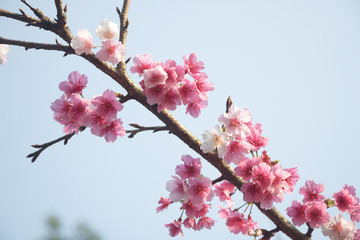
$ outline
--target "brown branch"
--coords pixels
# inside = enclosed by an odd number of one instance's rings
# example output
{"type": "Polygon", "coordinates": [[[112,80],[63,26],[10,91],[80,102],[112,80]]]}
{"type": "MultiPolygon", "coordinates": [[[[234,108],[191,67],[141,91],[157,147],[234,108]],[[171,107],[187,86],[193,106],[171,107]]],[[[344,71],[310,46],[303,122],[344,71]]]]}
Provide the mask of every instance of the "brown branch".
{"type": "Polygon", "coordinates": [[[23,14],[19,14],[4,10],[5,9],[0,9],[0,16],[2,16],[23,22],[27,23],[26,27],[27,26],[34,26],[50,31],[54,33],[63,39],[68,43],[70,44],[72,38],[73,38],[71,33],[69,29],[66,25],[66,18],[65,12],[66,11],[62,10],[62,21],[59,22],[52,21],[50,18],[45,15],[38,9],[33,7],[24,0],[20,0],[29,7],[34,13],[38,18],[36,18],[26,15],[23,10],[19,11],[23,14]],[[63,21],[64,19],[65,21],[64,23],[63,21]]]}
{"type": "Polygon", "coordinates": [[[308,227],[308,231],[307,229],[306,236],[308,236],[310,238],[312,235],[312,233],[314,229],[310,227],[310,226],[307,222],[306,224],[308,227]]]}
{"type": "Polygon", "coordinates": [[[26,0],[21,0],[21,2],[23,2],[40,20],[47,22],[51,22],[51,19],[47,17],[47,16],[43,14],[41,10],[37,8],[33,8],[31,5],[26,2],[26,0]]]}
{"type": "MultiPolygon", "coordinates": [[[[75,135],[75,130],[73,133],[65,135],[59,138],[54,140],[47,143],[41,144],[43,145],[37,145],[39,144],[32,145],[32,147],[37,148],[39,148],[39,150],[32,153],[26,156],[28,158],[32,158],[31,162],[35,162],[36,160],[44,150],[53,145],[61,141],[64,141],[64,145],[66,145],[71,138],[75,135]]],[[[80,132],[86,129],[86,127],[82,126],[79,130],[80,132]]]]}
{"type": "Polygon", "coordinates": [[[65,52],[67,54],[71,54],[75,53],[73,49],[71,47],[59,44],[51,44],[32,42],[23,41],[8,39],[0,37],[0,44],[6,44],[11,45],[24,47],[26,49],[24,50],[33,49],[40,50],[38,49],[48,50],[52,50],[65,52]]]}
{"type": "Polygon", "coordinates": [[[41,20],[36,18],[34,18],[23,13],[23,12],[23,10],[19,10],[22,12],[22,14],[19,14],[15,13],[2,9],[0,9],[0,16],[2,16],[16,20],[37,26],[36,24],[42,23],[41,22],[41,20]]]}
{"type": "Polygon", "coordinates": [[[213,185],[226,179],[222,176],[220,176],[220,177],[212,181],[212,185],[213,185]]]}
{"type": "MultiPolygon", "coordinates": [[[[147,127],[141,126],[137,124],[128,124],[131,126],[138,129],[132,130],[126,130],[126,133],[130,133],[131,134],[127,137],[129,138],[133,138],[137,133],[145,131],[153,131],[153,133],[161,131],[167,131],[169,130],[167,126],[161,126],[147,127]]],[[[169,133],[171,133],[170,130],[169,133]]]]}
{"type": "Polygon", "coordinates": [[[279,229],[281,228],[277,227],[276,228],[270,231],[264,230],[266,229],[261,229],[263,236],[261,239],[258,240],[270,240],[274,235],[275,237],[275,234],[281,230],[279,229]]]}
{"type": "MultiPolygon", "coordinates": [[[[128,15],[130,4],[130,0],[124,0],[121,12],[120,10],[117,6],[116,10],[119,16],[120,22],[120,33],[119,40],[126,48],[126,40],[128,31],[128,27],[129,23],[128,15]]],[[[121,63],[122,63],[126,63],[125,64],[128,62],[125,62],[125,54],[124,54],[121,61],[122,62],[117,65],[117,69],[120,69],[121,67],[121,63]]]]}
{"type": "MultiPolygon", "coordinates": [[[[62,26],[66,25],[67,19],[67,17],[65,11],[62,6],[62,1],[60,0],[55,0],[55,4],[57,11],[57,19],[54,20],[58,23],[58,24],[62,26]]],[[[67,10],[67,4],[65,9],[67,10]]]]}
{"type": "Polygon", "coordinates": [[[129,23],[128,15],[130,4],[130,0],[124,0],[123,5],[121,12],[119,8],[116,8],[117,11],[119,15],[120,21],[120,32],[119,41],[122,42],[123,45],[126,46],[126,39],[128,31],[128,27],[129,23]]]}

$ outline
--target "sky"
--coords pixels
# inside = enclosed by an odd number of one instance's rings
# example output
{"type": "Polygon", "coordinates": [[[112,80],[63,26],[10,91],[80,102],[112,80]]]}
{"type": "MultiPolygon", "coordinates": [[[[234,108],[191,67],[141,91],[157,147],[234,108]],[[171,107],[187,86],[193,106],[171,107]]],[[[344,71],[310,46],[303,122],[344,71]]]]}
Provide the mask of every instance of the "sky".
{"type": "MultiPolygon", "coordinates": [[[[360,167],[358,149],[360,129],[360,62],[359,1],[310,0],[298,1],[277,0],[237,1],[144,0],[131,2],[129,16],[130,22],[127,43],[127,57],[148,53],[157,61],[172,59],[181,64],[182,57],[194,52],[205,65],[205,70],[216,89],[210,93],[208,106],[197,119],[185,114],[185,107],[180,107],[172,114],[195,135],[200,138],[203,131],[216,125],[218,116],[224,112],[226,99],[231,96],[236,107],[247,108],[252,112],[253,121],[263,124],[263,136],[270,138],[266,149],[273,160],[279,160],[284,168],[297,167],[301,177],[293,193],[285,196],[284,203],[274,205],[283,213],[293,200],[301,200],[298,190],[309,179],[325,185],[324,195],[329,197],[347,184],[352,185],[360,192],[358,173],[360,167]]],[[[164,185],[172,176],[183,154],[200,157],[174,136],[165,132],[138,134],[134,139],[122,138],[111,144],[87,131],[72,138],[66,146],[60,143],[44,151],[34,164],[25,156],[35,150],[29,145],[45,143],[62,136],[62,126],[53,120],[50,104],[62,95],[57,85],[66,79],[69,73],[76,70],[88,77],[88,86],[83,92],[87,99],[108,89],[126,94],[125,90],[85,60],[75,55],[64,57],[62,53],[39,50],[26,50],[11,45],[7,63],[0,66],[1,103],[2,114],[0,125],[2,136],[0,142],[0,239],[39,240],[45,233],[45,218],[50,215],[57,215],[64,224],[64,232],[69,233],[78,221],[84,221],[104,239],[169,239],[168,231],[164,226],[180,216],[179,205],[170,206],[169,210],[156,214],[155,209],[161,196],[168,196],[164,185]]],[[[104,18],[119,22],[115,7],[122,7],[122,1],[104,1],[92,4],[84,0],[68,0],[68,25],[73,34],[83,28],[89,29],[98,45],[101,41],[95,37],[95,29],[104,18]]],[[[54,34],[0,17],[0,37],[55,44],[54,34]]],[[[217,204],[215,200],[210,214],[217,222],[212,230],[184,231],[185,239],[246,239],[241,236],[230,233],[223,220],[217,216],[217,204]]],[[[130,100],[120,113],[125,129],[131,129],[127,124],[134,123],[146,126],[158,126],[163,124],[139,104],[130,100]]],[[[56,15],[55,5],[50,1],[28,1],[53,19],[56,15]]],[[[29,10],[20,1],[2,0],[0,8],[17,12],[19,7],[30,14],[29,10]]],[[[269,229],[275,227],[255,209],[252,217],[263,227],[269,229]]],[[[203,175],[215,179],[220,174],[203,159],[203,175]]],[[[315,230],[314,239],[323,238],[320,230],[315,230]]],[[[142,80],[135,75],[130,75],[135,82],[142,80]]],[[[276,239],[288,239],[279,233],[276,239]]],[[[237,206],[244,204],[239,196],[237,206]]],[[[331,217],[337,212],[330,210],[331,217]]]]}

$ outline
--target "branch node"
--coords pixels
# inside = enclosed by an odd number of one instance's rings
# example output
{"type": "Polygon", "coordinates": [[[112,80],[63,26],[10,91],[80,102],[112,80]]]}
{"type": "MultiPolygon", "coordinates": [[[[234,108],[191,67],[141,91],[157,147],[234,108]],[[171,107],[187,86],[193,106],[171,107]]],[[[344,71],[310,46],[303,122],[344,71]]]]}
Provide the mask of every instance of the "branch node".
{"type": "Polygon", "coordinates": [[[129,57],[125,62],[126,65],[131,59],[131,57],[129,57]]]}
{"type": "Polygon", "coordinates": [[[27,16],[25,12],[21,9],[19,9],[19,10],[23,16],[27,16]]]}

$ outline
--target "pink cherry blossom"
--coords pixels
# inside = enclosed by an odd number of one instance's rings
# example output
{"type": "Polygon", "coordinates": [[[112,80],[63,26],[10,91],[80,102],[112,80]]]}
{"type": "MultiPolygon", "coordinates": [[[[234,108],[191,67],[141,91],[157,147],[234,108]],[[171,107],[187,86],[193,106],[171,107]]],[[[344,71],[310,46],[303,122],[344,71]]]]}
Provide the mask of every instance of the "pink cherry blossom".
{"type": "Polygon", "coordinates": [[[191,229],[195,230],[197,229],[196,225],[196,221],[195,218],[192,217],[188,218],[190,217],[186,218],[183,222],[183,225],[187,228],[193,228],[191,229]]]}
{"type": "Polygon", "coordinates": [[[90,53],[92,48],[96,47],[92,40],[92,37],[88,30],[84,29],[82,29],[77,32],[77,36],[72,39],[70,45],[75,51],[76,55],[80,55],[84,53],[86,54],[90,53]]]}
{"type": "Polygon", "coordinates": [[[247,158],[240,162],[239,161],[238,168],[237,166],[234,170],[235,174],[241,177],[245,181],[250,181],[253,175],[252,174],[253,169],[255,165],[259,164],[262,161],[258,158],[255,157],[252,159],[247,158]]]}
{"type": "Polygon", "coordinates": [[[158,65],[153,68],[149,69],[145,69],[143,72],[144,78],[144,84],[145,88],[151,88],[159,84],[165,84],[165,80],[166,80],[168,75],[167,74],[163,69],[161,66],[158,65]]]}
{"type": "Polygon", "coordinates": [[[193,102],[194,102],[198,101],[199,97],[196,87],[196,86],[195,82],[191,82],[187,79],[185,79],[183,85],[179,88],[179,92],[181,96],[182,102],[183,100],[184,105],[187,105],[193,102]]]}
{"type": "Polygon", "coordinates": [[[188,73],[191,75],[195,75],[199,73],[205,68],[203,62],[199,61],[197,61],[197,58],[195,54],[193,53],[191,53],[188,59],[185,55],[183,58],[184,61],[184,65],[186,69],[187,73],[188,73]]]}
{"type": "Polygon", "coordinates": [[[183,202],[181,207],[179,208],[185,210],[185,212],[186,216],[191,218],[196,216],[196,213],[200,211],[202,209],[202,205],[195,205],[190,201],[186,201],[188,202],[183,202]]]}
{"type": "Polygon", "coordinates": [[[70,106],[68,114],[71,120],[76,122],[80,124],[82,124],[83,118],[88,114],[90,110],[89,106],[90,104],[88,100],[80,98],[81,97],[77,94],[74,94],[70,96],[70,102],[71,106],[70,106]]]}
{"type": "Polygon", "coordinates": [[[315,180],[308,180],[307,182],[306,180],[305,186],[300,188],[300,194],[304,196],[303,203],[305,203],[313,201],[323,201],[325,198],[326,197],[320,194],[320,193],[324,191],[324,185],[320,183],[321,184],[317,184],[313,181],[315,180]]]}
{"type": "Polygon", "coordinates": [[[198,221],[197,225],[196,230],[198,230],[198,231],[204,228],[204,227],[208,229],[211,229],[212,225],[213,227],[215,223],[215,220],[207,216],[203,216],[205,217],[200,218],[198,221]]]}
{"type": "Polygon", "coordinates": [[[235,164],[237,164],[242,161],[245,160],[246,160],[246,158],[245,154],[249,153],[250,148],[250,144],[240,139],[233,139],[235,140],[231,140],[227,146],[226,153],[224,159],[227,164],[229,164],[232,162],[235,164]]]}
{"type": "Polygon", "coordinates": [[[327,206],[324,202],[314,201],[310,201],[312,202],[307,202],[305,212],[305,218],[311,228],[318,228],[322,225],[328,222],[330,219],[329,213],[327,211],[327,206]]]}
{"type": "Polygon", "coordinates": [[[113,40],[117,40],[119,37],[119,32],[117,24],[107,19],[105,19],[101,21],[99,26],[97,26],[96,31],[96,35],[102,40],[106,41],[113,40]]]}
{"type": "Polygon", "coordinates": [[[111,40],[107,41],[102,41],[102,45],[103,43],[101,50],[96,53],[96,57],[100,60],[104,61],[108,61],[114,65],[116,65],[120,62],[126,51],[126,49],[121,42],[120,42],[116,40],[111,40]]]}
{"type": "Polygon", "coordinates": [[[246,235],[249,230],[249,226],[247,220],[244,216],[244,214],[241,214],[237,211],[230,211],[227,218],[226,223],[226,225],[230,231],[231,232],[235,234],[237,234],[241,232],[242,234],[246,235]]]}
{"type": "Polygon", "coordinates": [[[219,206],[220,210],[218,212],[219,217],[223,219],[227,219],[229,214],[231,211],[231,209],[229,207],[225,208],[219,205],[218,208],[219,206]]]}
{"type": "Polygon", "coordinates": [[[170,199],[169,198],[161,197],[159,201],[158,200],[158,204],[160,204],[160,206],[156,208],[156,212],[159,213],[159,212],[165,210],[163,209],[167,209],[168,206],[172,203],[170,199]]]}
{"type": "Polygon", "coordinates": [[[169,180],[166,184],[166,190],[170,192],[169,197],[172,202],[176,202],[182,200],[188,200],[187,197],[187,187],[186,183],[177,176],[172,176],[173,178],[173,180],[169,180]]]}
{"type": "Polygon", "coordinates": [[[216,196],[218,196],[220,201],[226,201],[228,205],[232,205],[231,194],[234,193],[235,189],[235,186],[229,182],[228,181],[224,181],[221,183],[215,184],[215,188],[214,192],[216,196]]]}
{"type": "Polygon", "coordinates": [[[288,184],[286,180],[291,176],[291,173],[283,169],[279,163],[273,165],[271,169],[272,174],[274,175],[274,179],[270,187],[273,193],[274,197],[277,197],[273,200],[276,202],[281,202],[282,200],[284,191],[291,191],[288,189],[290,189],[288,184]]]}
{"type": "Polygon", "coordinates": [[[106,141],[109,142],[113,142],[118,138],[116,137],[121,137],[125,136],[126,132],[123,128],[121,119],[116,119],[109,123],[110,124],[100,130],[100,134],[99,134],[101,137],[104,136],[106,141]]]}
{"type": "Polygon", "coordinates": [[[307,221],[305,218],[305,210],[306,208],[304,204],[303,206],[300,202],[293,200],[292,202],[292,206],[286,209],[288,216],[292,218],[292,221],[295,226],[300,226],[307,222],[307,221]]]}
{"type": "Polygon", "coordinates": [[[267,189],[267,190],[264,191],[263,194],[262,198],[260,200],[260,207],[266,210],[271,209],[275,200],[275,202],[280,202],[283,200],[282,195],[280,192],[276,191],[272,191],[267,189]]]}
{"type": "Polygon", "coordinates": [[[169,224],[165,224],[165,227],[168,228],[169,228],[169,235],[172,237],[174,237],[178,235],[183,236],[183,233],[181,227],[181,219],[177,220],[179,221],[174,220],[173,222],[169,224]]]}
{"type": "Polygon", "coordinates": [[[200,177],[201,167],[202,167],[201,164],[200,158],[193,158],[189,155],[183,155],[181,158],[184,163],[185,164],[178,165],[175,169],[176,174],[180,176],[182,178],[180,179],[196,178],[200,177]]]}
{"type": "Polygon", "coordinates": [[[341,214],[336,214],[333,219],[326,223],[321,226],[322,230],[322,233],[326,236],[330,236],[328,237],[332,240],[353,240],[354,238],[354,231],[355,227],[353,222],[349,221],[346,221],[341,214]]]}
{"type": "Polygon", "coordinates": [[[116,118],[117,114],[117,112],[123,109],[123,105],[119,102],[114,91],[108,89],[100,96],[95,97],[91,102],[96,108],[96,113],[100,116],[104,117],[106,119],[112,120],[116,118]]]}
{"type": "Polygon", "coordinates": [[[229,136],[230,135],[240,135],[242,139],[247,137],[250,133],[250,129],[246,123],[250,123],[252,119],[251,114],[248,109],[244,109],[244,108],[240,109],[233,105],[230,106],[229,111],[230,112],[222,114],[218,119],[218,121],[224,125],[229,136]]]}
{"type": "Polygon", "coordinates": [[[109,120],[107,118],[106,120],[104,116],[98,114],[98,113],[96,110],[92,109],[87,116],[85,116],[83,120],[83,124],[88,127],[91,127],[91,133],[96,136],[100,136],[100,131],[109,124],[109,120]]]}
{"type": "Polygon", "coordinates": [[[190,103],[187,107],[186,110],[186,114],[189,113],[192,117],[197,118],[200,114],[201,109],[203,109],[207,107],[208,103],[208,101],[200,99],[198,99],[198,101],[190,103]]]}
{"type": "Polygon", "coordinates": [[[360,240],[360,229],[356,229],[358,230],[354,231],[354,240],[360,240]]]}
{"type": "Polygon", "coordinates": [[[267,146],[269,139],[261,136],[262,130],[263,132],[262,125],[259,123],[257,123],[251,128],[249,137],[247,135],[246,141],[252,145],[251,150],[256,152],[257,151],[261,148],[267,146]]]}
{"type": "MultiPolygon", "coordinates": [[[[210,207],[211,209],[211,204],[207,204],[204,202],[203,202],[199,205],[200,207],[200,209],[195,213],[195,217],[198,218],[204,217],[209,211],[210,207]]],[[[211,197],[209,198],[208,196],[207,200],[210,201],[213,196],[212,191],[209,196],[211,197]]]]}
{"type": "Polygon", "coordinates": [[[7,54],[9,53],[10,49],[8,45],[4,44],[0,44],[0,65],[3,65],[6,61],[7,63],[7,54]]]}
{"type": "Polygon", "coordinates": [[[135,57],[133,59],[134,64],[130,69],[131,73],[138,73],[140,77],[141,76],[145,70],[154,68],[156,66],[156,62],[152,61],[151,56],[147,54],[143,55],[135,55],[135,57]]]}
{"type": "Polygon", "coordinates": [[[176,109],[177,105],[181,105],[181,97],[177,89],[170,86],[166,86],[163,90],[162,94],[160,95],[158,105],[159,103],[158,112],[160,112],[165,109],[174,110],[176,109]]]}
{"type": "Polygon", "coordinates": [[[252,172],[252,180],[253,182],[257,182],[259,183],[261,188],[264,190],[270,186],[275,177],[274,176],[271,171],[271,167],[268,165],[262,162],[261,163],[255,166],[252,172]]]}
{"type": "Polygon", "coordinates": [[[65,93],[68,97],[73,94],[82,94],[82,90],[85,88],[86,88],[88,81],[87,82],[87,78],[84,74],[80,74],[78,71],[74,71],[70,73],[68,77],[68,81],[66,81],[60,82],[59,87],[59,89],[65,93]]]}
{"type": "Polygon", "coordinates": [[[189,186],[187,190],[187,192],[189,196],[189,198],[193,204],[200,204],[204,201],[210,201],[213,195],[212,188],[211,190],[212,184],[212,180],[206,177],[201,177],[203,178],[193,178],[189,179],[189,186]]]}
{"type": "Polygon", "coordinates": [[[355,222],[359,222],[360,220],[360,205],[358,202],[354,207],[353,211],[350,214],[351,220],[355,222]]]}
{"type": "Polygon", "coordinates": [[[293,191],[294,189],[294,187],[297,182],[300,178],[300,176],[297,171],[297,168],[292,168],[288,169],[283,169],[292,175],[288,176],[285,180],[288,186],[288,190],[287,190],[289,193],[293,191]]]}
{"type": "Polygon", "coordinates": [[[241,189],[241,192],[243,192],[243,200],[249,203],[252,202],[259,202],[263,197],[263,191],[261,188],[260,184],[256,182],[246,182],[248,183],[244,183],[241,189]]]}
{"type": "Polygon", "coordinates": [[[144,82],[142,81],[141,80],[140,85],[143,87],[147,102],[151,105],[157,104],[160,100],[160,97],[164,91],[164,90],[166,86],[165,84],[159,84],[151,88],[145,89],[145,87],[143,85],[144,82]]]}
{"type": "Polygon", "coordinates": [[[67,98],[65,94],[63,94],[61,98],[56,100],[52,103],[51,104],[50,108],[54,111],[54,119],[60,123],[60,124],[64,124],[64,120],[66,122],[70,120],[70,118],[68,115],[71,105],[67,98]]]}
{"type": "Polygon", "coordinates": [[[342,190],[338,192],[333,194],[332,196],[334,199],[336,205],[341,212],[346,212],[350,213],[354,210],[354,206],[357,204],[357,200],[347,189],[343,188],[342,190]]]}
{"type": "Polygon", "coordinates": [[[209,130],[205,130],[202,134],[203,142],[201,146],[200,147],[201,150],[205,153],[211,152],[217,149],[219,158],[223,158],[226,152],[226,147],[229,141],[229,138],[227,134],[223,132],[220,126],[216,125],[213,129],[209,130]]]}
{"type": "Polygon", "coordinates": [[[208,99],[208,91],[213,91],[214,89],[214,84],[210,82],[207,81],[208,77],[205,73],[200,73],[202,74],[196,74],[198,75],[194,76],[196,87],[200,97],[205,100],[208,99]]]}

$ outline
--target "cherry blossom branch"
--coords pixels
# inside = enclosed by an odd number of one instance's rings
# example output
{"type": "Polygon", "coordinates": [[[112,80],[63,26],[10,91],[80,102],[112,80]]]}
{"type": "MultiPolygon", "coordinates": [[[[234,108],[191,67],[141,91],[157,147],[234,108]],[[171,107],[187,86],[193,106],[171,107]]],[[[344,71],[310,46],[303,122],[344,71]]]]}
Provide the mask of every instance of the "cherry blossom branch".
{"type": "MultiPolygon", "coordinates": [[[[176,119],[166,110],[164,110],[159,113],[154,106],[148,104],[141,88],[136,83],[131,80],[126,71],[126,65],[124,61],[121,61],[117,68],[115,68],[105,62],[100,60],[92,53],[86,55],[82,54],[81,56],[121,85],[128,93],[129,98],[134,99],[155,115],[160,120],[167,126],[167,130],[175,135],[197,153],[205,159],[219,171],[222,175],[222,177],[240,189],[244,183],[244,181],[234,173],[233,169],[221,159],[214,152],[210,153],[203,153],[200,147],[202,142],[190,132],[176,119]]],[[[46,18],[42,17],[38,10],[31,7],[29,8],[41,19],[35,19],[25,15],[6,12],[0,8],[0,16],[6,16],[21,21],[26,22],[30,25],[38,26],[53,32],[70,44],[72,37],[70,30],[64,25],[50,21],[46,18]]],[[[304,240],[312,239],[307,235],[302,233],[296,228],[281,214],[280,214],[274,206],[269,210],[262,209],[259,204],[255,204],[263,214],[269,218],[275,225],[291,239],[304,240]]],[[[28,157],[34,157],[34,155],[28,157]]]]}
{"type": "MultiPolygon", "coordinates": [[[[138,129],[132,130],[126,130],[126,133],[130,133],[131,134],[127,137],[129,138],[133,138],[137,133],[145,131],[153,131],[153,133],[155,133],[161,131],[167,131],[169,130],[167,126],[161,126],[147,127],[141,126],[137,124],[128,124],[131,126],[138,129]]],[[[171,133],[170,130],[169,133],[171,133]]]]}
{"type": "MultiPolygon", "coordinates": [[[[65,135],[59,138],[49,142],[41,145],[36,144],[32,145],[31,146],[35,148],[39,148],[39,150],[32,153],[26,156],[28,158],[32,158],[31,162],[35,162],[36,160],[43,151],[49,147],[59,142],[64,141],[64,145],[66,145],[71,138],[75,135],[75,130],[73,133],[65,135]]],[[[81,126],[83,127],[80,127],[79,131],[83,131],[87,128],[85,126],[81,126]]]]}

